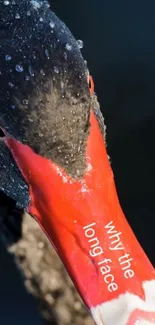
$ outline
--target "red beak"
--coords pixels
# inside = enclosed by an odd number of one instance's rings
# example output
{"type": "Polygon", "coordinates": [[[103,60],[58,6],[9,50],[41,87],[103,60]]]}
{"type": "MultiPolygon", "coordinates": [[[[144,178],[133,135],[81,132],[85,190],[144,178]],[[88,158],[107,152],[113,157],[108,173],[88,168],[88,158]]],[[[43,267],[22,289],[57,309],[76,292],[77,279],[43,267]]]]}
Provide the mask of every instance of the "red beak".
{"type": "Polygon", "coordinates": [[[111,168],[108,159],[103,138],[93,109],[90,115],[90,133],[88,137],[86,149],[86,161],[87,167],[82,180],[74,180],[59,167],[52,162],[34,153],[30,148],[11,138],[6,138],[6,142],[13,155],[16,162],[29,186],[31,201],[28,208],[28,212],[33,215],[49,238],[59,255],[85,303],[90,310],[97,324],[114,325],[130,325],[135,324],[144,325],[155,324],[155,271],[133,234],[123,214],[118,200],[111,168]]]}

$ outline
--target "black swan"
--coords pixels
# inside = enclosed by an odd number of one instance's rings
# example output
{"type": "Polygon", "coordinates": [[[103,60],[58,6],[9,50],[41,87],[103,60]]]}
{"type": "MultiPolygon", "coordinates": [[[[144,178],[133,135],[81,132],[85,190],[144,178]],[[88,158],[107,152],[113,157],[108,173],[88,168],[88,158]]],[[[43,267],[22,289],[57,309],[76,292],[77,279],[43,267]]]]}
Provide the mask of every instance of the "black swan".
{"type": "Polygon", "coordinates": [[[37,221],[50,240],[63,262],[79,292],[97,324],[114,325],[151,324],[155,324],[155,300],[154,296],[155,280],[155,274],[154,270],[135,238],[125,219],[118,201],[111,169],[105,146],[105,131],[104,120],[100,111],[94,91],[93,81],[89,75],[89,71],[80,51],[81,44],[75,40],[68,28],[56,16],[50,9],[48,2],[32,0],[0,0],[0,128],[1,132],[0,151],[0,189],[17,202],[19,206],[28,211],[37,221]]]}

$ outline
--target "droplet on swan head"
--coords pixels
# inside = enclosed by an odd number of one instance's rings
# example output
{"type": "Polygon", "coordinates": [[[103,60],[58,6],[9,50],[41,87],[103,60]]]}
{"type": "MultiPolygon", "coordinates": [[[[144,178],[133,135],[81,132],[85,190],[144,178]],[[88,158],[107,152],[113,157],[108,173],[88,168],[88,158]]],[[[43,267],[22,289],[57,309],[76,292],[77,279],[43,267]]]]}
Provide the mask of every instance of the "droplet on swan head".
{"type": "Polygon", "coordinates": [[[18,72],[23,72],[24,70],[23,66],[20,64],[18,64],[15,66],[15,70],[18,72]]]}
{"type": "Polygon", "coordinates": [[[59,68],[55,66],[54,65],[54,69],[53,67],[55,73],[57,73],[58,75],[59,71],[59,68]]]}
{"type": "Polygon", "coordinates": [[[49,24],[52,29],[55,27],[55,23],[52,21],[51,20],[49,24]]]}
{"type": "Polygon", "coordinates": [[[6,6],[10,4],[10,1],[6,0],[4,0],[4,5],[6,5],[6,6]]]}
{"type": "Polygon", "coordinates": [[[68,43],[66,43],[65,48],[69,51],[73,50],[72,49],[72,45],[68,43]]]}
{"type": "Polygon", "coordinates": [[[30,78],[27,74],[25,77],[26,82],[27,81],[31,79],[30,78]]]}
{"type": "Polygon", "coordinates": [[[40,72],[41,75],[45,76],[45,73],[43,69],[41,69],[40,72]]]}
{"type": "Polygon", "coordinates": [[[10,88],[14,88],[14,84],[11,82],[8,83],[8,84],[10,88]]]}
{"type": "Polygon", "coordinates": [[[30,2],[35,10],[41,9],[40,8],[42,5],[42,1],[32,0],[30,2]]]}
{"type": "Polygon", "coordinates": [[[68,57],[66,52],[64,52],[63,55],[63,56],[66,61],[68,57]]]}
{"type": "Polygon", "coordinates": [[[16,13],[15,17],[16,19],[20,19],[21,18],[19,14],[20,13],[16,13]]]}
{"type": "Polygon", "coordinates": [[[34,71],[31,65],[30,64],[28,70],[30,75],[33,77],[34,75],[34,71]]]}
{"type": "Polygon", "coordinates": [[[47,58],[48,60],[50,56],[49,53],[48,49],[45,49],[45,55],[47,58]]]}
{"type": "Polygon", "coordinates": [[[77,44],[80,50],[81,49],[82,49],[84,45],[82,40],[77,40],[77,44]]]}
{"type": "Polygon", "coordinates": [[[26,106],[29,104],[29,100],[27,99],[23,99],[22,102],[23,105],[26,106]]]}
{"type": "Polygon", "coordinates": [[[11,56],[7,54],[6,56],[5,54],[5,61],[9,61],[13,58],[11,56]]]}
{"type": "Polygon", "coordinates": [[[15,105],[11,105],[11,108],[14,109],[17,107],[15,105]]]}

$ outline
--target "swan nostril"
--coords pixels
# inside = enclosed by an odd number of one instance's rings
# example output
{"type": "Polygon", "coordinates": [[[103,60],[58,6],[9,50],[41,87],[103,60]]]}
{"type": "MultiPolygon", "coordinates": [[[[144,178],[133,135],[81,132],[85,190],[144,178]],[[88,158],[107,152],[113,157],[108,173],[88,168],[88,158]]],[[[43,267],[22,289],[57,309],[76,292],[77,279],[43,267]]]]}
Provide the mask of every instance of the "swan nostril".
{"type": "Polygon", "coordinates": [[[89,74],[89,79],[88,79],[90,94],[92,95],[94,92],[94,84],[93,79],[89,74]]]}

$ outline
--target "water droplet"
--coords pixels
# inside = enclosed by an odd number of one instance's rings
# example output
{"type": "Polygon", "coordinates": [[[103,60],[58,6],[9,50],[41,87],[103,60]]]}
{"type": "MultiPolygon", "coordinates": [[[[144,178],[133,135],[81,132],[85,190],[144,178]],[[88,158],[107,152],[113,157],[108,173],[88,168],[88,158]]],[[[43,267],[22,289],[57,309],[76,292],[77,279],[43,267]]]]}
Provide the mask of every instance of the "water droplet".
{"type": "Polygon", "coordinates": [[[49,25],[50,25],[51,28],[54,28],[55,26],[55,24],[52,20],[49,25]]]}
{"type": "Polygon", "coordinates": [[[4,3],[4,5],[9,5],[11,3],[7,0],[5,0],[4,3]]]}
{"type": "Polygon", "coordinates": [[[59,71],[58,67],[54,66],[54,68],[53,68],[55,73],[57,73],[58,75],[59,71]]]}
{"type": "Polygon", "coordinates": [[[29,76],[25,76],[25,80],[27,81],[31,79],[30,78],[29,76]]]}
{"type": "Polygon", "coordinates": [[[68,43],[66,43],[65,48],[69,51],[73,50],[72,49],[72,45],[68,43]]]}
{"type": "Polygon", "coordinates": [[[82,49],[84,45],[82,40],[77,40],[77,44],[80,50],[81,49],[82,49]]]}
{"type": "Polygon", "coordinates": [[[31,16],[31,14],[30,10],[28,11],[27,12],[27,16],[31,16]]]}
{"type": "Polygon", "coordinates": [[[34,71],[31,65],[30,65],[28,69],[31,76],[33,77],[34,75],[34,71]]]}
{"type": "Polygon", "coordinates": [[[66,52],[65,51],[63,55],[65,60],[67,60],[68,57],[66,52]]]}
{"type": "Polygon", "coordinates": [[[22,102],[23,105],[26,106],[29,104],[29,100],[27,99],[23,99],[22,102]]]}
{"type": "Polygon", "coordinates": [[[31,122],[32,124],[33,120],[31,117],[30,117],[28,117],[29,122],[31,122]]]}
{"type": "Polygon", "coordinates": [[[45,50],[45,54],[48,59],[49,59],[49,52],[46,48],[45,50]]]}
{"type": "Polygon", "coordinates": [[[15,17],[16,19],[20,19],[20,17],[19,13],[16,13],[15,17]]]}
{"type": "Polygon", "coordinates": [[[45,76],[45,73],[43,69],[41,69],[40,72],[41,75],[45,76]]]}
{"type": "Polygon", "coordinates": [[[35,0],[31,0],[31,3],[33,7],[36,11],[38,9],[42,6],[42,2],[35,0]]]}
{"type": "Polygon", "coordinates": [[[9,61],[13,58],[9,55],[5,55],[5,60],[7,61],[9,61]]]}
{"type": "Polygon", "coordinates": [[[36,54],[34,52],[32,55],[35,60],[36,58],[36,54]]]}
{"type": "Polygon", "coordinates": [[[39,242],[38,244],[38,248],[42,249],[44,247],[44,243],[43,242],[39,242]]]}
{"type": "Polygon", "coordinates": [[[84,60],[84,63],[87,68],[87,62],[88,61],[84,60]]]}
{"type": "Polygon", "coordinates": [[[50,8],[50,5],[48,1],[45,1],[44,4],[46,8],[50,8]]]}
{"type": "Polygon", "coordinates": [[[10,88],[14,88],[14,84],[11,82],[8,83],[8,84],[10,88]]]}
{"type": "Polygon", "coordinates": [[[41,16],[39,19],[40,22],[43,22],[43,18],[41,16]]]}
{"type": "Polygon", "coordinates": [[[11,108],[14,109],[17,107],[15,105],[11,105],[11,108]]]}
{"type": "Polygon", "coordinates": [[[57,149],[60,154],[61,152],[61,147],[59,146],[58,145],[57,149]]]}
{"type": "Polygon", "coordinates": [[[23,72],[24,70],[23,66],[20,64],[18,64],[15,66],[15,70],[18,72],[23,72]]]}

